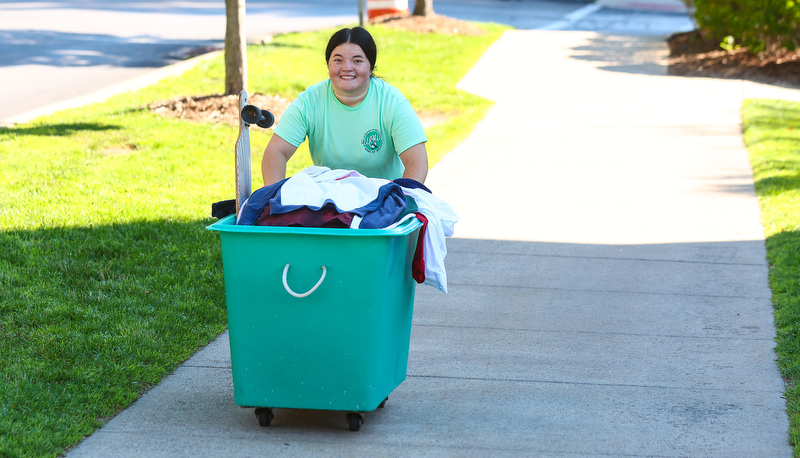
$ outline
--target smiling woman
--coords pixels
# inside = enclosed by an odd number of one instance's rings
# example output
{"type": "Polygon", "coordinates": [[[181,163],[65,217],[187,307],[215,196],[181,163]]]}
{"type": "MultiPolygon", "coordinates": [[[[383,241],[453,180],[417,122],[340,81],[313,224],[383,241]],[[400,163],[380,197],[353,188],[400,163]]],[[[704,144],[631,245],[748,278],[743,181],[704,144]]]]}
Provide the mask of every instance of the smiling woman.
{"type": "Polygon", "coordinates": [[[262,173],[265,186],[281,180],[286,177],[286,163],[307,138],[313,164],[337,169],[355,170],[368,177],[391,179],[408,178],[424,183],[428,170],[427,139],[423,126],[408,100],[398,89],[373,75],[377,54],[377,47],[371,35],[363,28],[343,28],[332,35],[326,48],[326,57],[329,79],[311,86],[298,96],[286,110],[265,150],[262,162],[262,173]]]}

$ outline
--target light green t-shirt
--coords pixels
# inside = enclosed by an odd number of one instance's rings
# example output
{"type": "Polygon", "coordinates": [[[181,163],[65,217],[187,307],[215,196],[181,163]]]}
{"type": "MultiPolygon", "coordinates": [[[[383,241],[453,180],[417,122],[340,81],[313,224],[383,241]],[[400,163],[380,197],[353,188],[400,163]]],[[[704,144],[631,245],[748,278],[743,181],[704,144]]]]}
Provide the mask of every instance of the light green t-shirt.
{"type": "Polygon", "coordinates": [[[402,176],[404,167],[399,157],[400,153],[417,144],[428,141],[418,117],[408,101],[399,90],[382,80],[372,77],[366,98],[356,107],[349,107],[341,103],[335,96],[329,79],[313,85],[300,94],[288,107],[277,124],[274,133],[297,148],[308,137],[310,153],[314,164],[337,169],[355,170],[364,175],[373,178],[396,179],[402,176]]]}

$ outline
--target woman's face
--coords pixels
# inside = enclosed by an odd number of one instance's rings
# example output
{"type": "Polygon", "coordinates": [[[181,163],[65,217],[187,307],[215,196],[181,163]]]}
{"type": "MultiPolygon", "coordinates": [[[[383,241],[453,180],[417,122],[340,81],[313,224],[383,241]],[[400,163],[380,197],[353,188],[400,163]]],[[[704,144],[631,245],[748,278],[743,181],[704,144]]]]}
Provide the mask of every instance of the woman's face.
{"type": "Polygon", "coordinates": [[[344,43],[334,48],[328,63],[329,75],[335,90],[343,94],[352,95],[356,95],[366,91],[369,85],[371,74],[370,64],[367,58],[360,46],[352,43],[344,43]]]}

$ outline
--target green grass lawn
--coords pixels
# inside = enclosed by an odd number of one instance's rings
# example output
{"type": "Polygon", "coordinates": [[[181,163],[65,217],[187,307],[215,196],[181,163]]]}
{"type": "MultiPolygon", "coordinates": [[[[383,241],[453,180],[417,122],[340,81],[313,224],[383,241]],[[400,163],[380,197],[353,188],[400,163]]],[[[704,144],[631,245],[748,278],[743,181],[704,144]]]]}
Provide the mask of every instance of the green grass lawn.
{"type": "MultiPolygon", "coordinates": [[[[234,198],[233,146],[238,130],[227,126],[204,125],[163,118],[142,108],[152,101],[187,95],[219,94],[224,88],[224,65],[221,57],[203,62],[190,71],[134,93],[121,94],[103,103],[58,113],[0,131],[0,291],[0,456],[56,456],[102,425],[104,419],[123,409],[225,329],[226,320],[220,248],[216,234],[206,230],[212,202],[234,198]]],[[[431,166],[468,135],[492,103],[454,88],[457,82],[506,28],[484,23],[487,34],[476,38],[423,35],[377,27],[371,29],[379,46],[377,74],[404,91],[417,110],[446,116],[446,120],[427,129],[431,166]]],[[[323,49],[334,29],[311,33],[280,35],[270,44],[248,47],[249,91],[293,97],[304,88],[327,77],[323,49]]],[[[271,133],[254,128],[252,136],[254,188],[260,186],[260,157],[271,133]]],[[[311,164],[302,150],[290,163],[290,174],[311,164]]]]}
{"type": "Polygon", "coordinates": [[[777,351],[779,368],[787,384],[786,391],[787,406],[790,422],[790,434],[795,456],[800,457],[800,103],[772,100],[746,100],[742,111],[744,134],[754,172],[755,186],[759,198],[765,235],[770,273],[769,277],[775,311],[775,322],[777,330],[777,351]]]}

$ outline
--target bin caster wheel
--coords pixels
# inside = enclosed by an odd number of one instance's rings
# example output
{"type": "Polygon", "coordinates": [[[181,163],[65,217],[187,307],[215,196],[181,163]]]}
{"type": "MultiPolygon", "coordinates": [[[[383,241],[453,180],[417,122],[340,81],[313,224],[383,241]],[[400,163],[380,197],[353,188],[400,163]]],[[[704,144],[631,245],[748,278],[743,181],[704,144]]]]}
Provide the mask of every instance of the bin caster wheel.
{"type": "Polygon", "coordinates": [[[363,416],[358,413],[348,413],[347,418],[349,425],[349,429],[352,431],[358,431],[363,423],[363,416]]]}
{"type": "Polygon", "coordinates": [[[255,414],[258,419],[259,426],[265,427],[269,427],[274,416],[272,408],[255,408],[255,414]]]}
{"type": "Polygon", "coordinates": [[[388,397],[387,397],[379,404],[378,408],[384,408],[385,405],[388,400],[388,397]]]}

